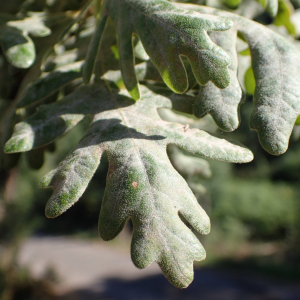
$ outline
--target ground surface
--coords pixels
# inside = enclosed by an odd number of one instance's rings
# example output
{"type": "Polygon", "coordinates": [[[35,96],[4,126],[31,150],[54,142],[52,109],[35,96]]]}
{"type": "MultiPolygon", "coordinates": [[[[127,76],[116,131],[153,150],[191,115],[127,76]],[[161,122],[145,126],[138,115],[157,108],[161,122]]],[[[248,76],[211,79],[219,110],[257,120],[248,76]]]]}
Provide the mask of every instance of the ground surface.
{"type": "Polygon", "coordinates": [[[21,263],[29,266],[34,276],[39,277],[50,267],[56,270],[59,280],[56,289],[59,295],[58,299],[87,300],[188,300],[291,300],[300,300],[300,284],[284,282],[268,278],[244,271],[236,271],[212,269],[201,269],[196,271],[194,281],[187,289],[181,290],[177,289],[166,281],[155,263],[143,270],[136,269],[131,261],[129,249],[121,251],[114,247],[98,242],[90,242],[58,237],[52,238],[29,238],[23,245],[19,258],[21,263]]]}

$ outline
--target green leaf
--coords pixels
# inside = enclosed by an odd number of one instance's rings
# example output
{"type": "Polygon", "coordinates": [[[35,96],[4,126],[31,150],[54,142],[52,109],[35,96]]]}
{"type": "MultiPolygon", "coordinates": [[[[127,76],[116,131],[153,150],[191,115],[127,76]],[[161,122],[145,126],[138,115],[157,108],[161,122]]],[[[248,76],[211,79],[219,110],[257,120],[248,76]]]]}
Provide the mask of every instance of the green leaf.
{"type": "Polygon", "coordinates": [[[33,14],[29,17],[21,20],[7,22],[7,26],[17,29],[21,31],[26,35],[30,34],[35,37],[43,37],[47,36],[51,34],[51,29],[44,25],[44,17],[39,13],[36,14],[32,13],[33,14]]]}
{"type": "MultiPolygon", "coordinates": [[[[266,8],[272,18],[273,18],[277,15],[278,9],[278,0],[256,0],[257,2],[261,4],[262,7],[266,8]]],[[[222,1],[225,5],[231,9],[237,9],[240,5],[242,1],[243,0],[222,0],[222,1]]],[[[252,8],[251,5],[250,6],[248,1],[245,6],[245,10],[251,9],[252,8]]],[[[212,6],[216,7],[214,5],[207,4],[208,6],[212,6]]],[[[241,11],[239,11],[238,14],[241,14],[241,11]]]]}
{"type": "Polygon", "coordinates": [[[106,2],[106,10],[113,20],[116,26],[118,38],[118,43],[120,59],[120,67],[125,85],[131,95],[135,100],[139,99],[139,88],[137,79],[134,70],[134,58],[132,42],[133,34],[137,34],[150,58],[160,73],[166,84],[174,91],[178,93],[184,93],[188,86],[186,72],[180,56],[186,56],[191,64],[194,74],[198,82],[204,86],[210,80],[220,88],[224,88],[228,86],[230,81],[230,76],[227,67],[230,63],[230,58],[222,49],[211,42],[206,31],[221,31],[229,29],[232,25],[231,21],[226,18],[211,16],[207,16],[177,8],[172,4],[163,0],[147,0],[143,1],[133,0],[110,0],[106,2]]]}
{"type": "MultiPolygon", "coordinates": [[[[17,122],[20,122],[20,115],[16,114],[15,108],[11,103],[10,101],[5,102],[7,103],[2,103],[0,113],[0,148],[3,149],[3,148],[5,144],[11,136],[13,132],[14,126],[17,122]],[[5,108],[6,104],[8,106],[5,108]]],[[[16,166],[18,163],[20,156],[20,154],[18,153],[11,155],[6,154],[2,151],[0,153],[0,167],[5,170],[9,170],[16,166]]]]}
{"type": "Polygon", "coordinates": [[[115,59],[119,60],[119,54],[118,50],[117,45],[113,45],[111,48],[112,51],[115,57],[115,59]]]}
{"type": "Polygon", "coordinates": [[[32,82],[26,90],[21,98],[17,104],[17,108],[23,107],[29,105],[46,97],[52,94],[65,85],[70,82],[77,78],[81,77],[81,68],[83,64],[83,61],[81,61],[58,68],[52,72],[42,74],[40,78],[34,82],[32,82]]]}
{"type": "Polygon", "coordinates": [[[224,2],[226,6],[232,9],[236,9],[240,4],[242,0],[222,0],[222,2],[224,2]]]}
{"type": "Polygon", "coordinates": [[[14,28],[8,27],[2,27],[0,30],[0,40],[3,51],[8,61],[14,66],[18,68],[28,68],[32,65],[35,60],[36,55],[35,51],[35,47],[33,42],[30,37],[24,34],[20,31],[14,28]]]}
{"type": "Polygon", "coordinates": [[[141,42],[138,38],[137,36],[136,38],[137,42],[133,44],[135,45],[133,52],[134,50],[134,56],[139,59],[142,60],[146,61],[150,59],[145,50],[141,42]]]}
{"type": "Polygon", "coordinates": [[[299,84],[300,78],[300,53],[291,43],[279,35],[262,27],[257,26],[255,30],[244,27],[244,33],[247,39],[251,51],[252,61],[252,67],[255,79],[256,85],[254,96],[254,108],[251,115],[250,124],[251,128],[258,131],[260,142],[265,149],[272,154],[278,155],[284,153],[287,149],[290,136],[296,119],[300,112],[300,88],[299,84]],[[259,39],[254,37],[260,37],[259,39]]]}
{"type": "Polygon", "coordinates": [[[92,75],[99,48],[100,43],[103,32],[104,31],[108,15],[103,13],[102,17],[98,20],[95,31],[92,38],[87,54],[84,67],[83,70],[83,78],[85,84],[89,83],[92,75]]]}
{"type": "Polygon", "coordinates": [[[55,217],[63,213],[75,203],[85,190],[99,164],[103,152],[107,152],[109,161],[107,182],[99,219],[99,230],[101,237],[105,240],[113,239],[122,229],[127,220],[131,218],[134,225],[131,251],[134,264],[141,269],[156,261],[169,281],[178,287],[187,287],[193,279],[193,261],[205,259],[205,251],[190,229],[182,221],[179,214],[200,233],[207,234],[210,229],[209,218],[200,206],[184,180],[173,168],[167,155],[166,148],[170,143],[205,158],[241,163],[251,161],[253,157],[249,150],[239,145],[212,136],[202,130],[186,128],[182,125],[164,121],[158,116],[157,108],[162,107],[191,113],[194,100],[191,96],[176,95],[165,89],[159,89],[155,92],[141,85],[142,99],[135,103],[128,94],[101,83],[82,87],[58,102],[40,107],[37,112],[25,121],[18,124],[12,137],[6,144],[5,151],[10,152],[26,151],[49,143],[74,126],[88,114],[93,116],[89,129],[76,147],[58,167],[42,178],[40,185],[44,187],[53,187],[54,192],[46,206],[46,216],[55,217]]]}
{"type": "Polygon", "coordinates": [[[277,3],[281,0],[269,0],[265,1],[267,2],[266,8],[267,6],[267,11],[268,11],[271,17],[275,17],[277,14],[278,13],[278,9],[279,3],[277,3]]]}
{"type": "Polygon", "coordinates": [[[173,166],[186,180],[197,177],[198,178],[210,178],[212,174],[209,163],[205,160],[199,157],[193,155],[173,145],[170,145],[168,151],[169,156],[173,166]]]}
{"type": "Polygon", "coordinates": [[[159,109],[159,114],[162,119],[169,122],[178,123],[191,128],[197,128],[206,131],[210,133],[215,134],[218,129],[218,127],[215,123],[213,119],[210,115],[208,115],[200,119],[196,118],[195,116],[188,113],[183,113],[183,112],[166,109],[159,109]]]}
{"type": "Polygon", "coordinates": [[[219,11],[211,8],[185,4],[181,4],[180,7],[210,14],[214,13],[218,15],[230,17],[234,22],[237,29],[245,36],[251,52],[252,62],[252,67],[255,79],[256,85],[254,96],[254,108],[251,117],[250,124],[251,128],[257,130],[261,144],[270,153],[276,155],[282,154],[287,150],[290,136],[294,126],[296,119],[300,112],[300,52],[293,44],[281,36],[262,25],[232,13],[219,11]]]}
{"type": "Polygon", "coordinates": [[[81,18],[87,11],[90,7],[93,1],[94,0],[88,0],[87,2],[77,14],[73,19],[66,27],[61,33],[58,38],[57,40],[59,41],[63,39],[64,37],[71,29],[81,18]]]}
{"type": "Polygon", "coordinates": [[[255,85],[256,87],[255,80],[252,67],[249,67],[245,74],[244,79],[244,83],[246,91],[249,95],[254,95],[255,91],[255,85]]]}
{"type": "Polygon", "coordinates": [[[238,66],[235,42],[236,43],[237,32],[235,28],[233,28],[223,33],[215,32],[210,33],[210,36],[213,42],[224,49],[231,57],[231,64],[229,67],[231,82],[227,88],[223,89],[218,89],[213,83],[209,83],[205,86],[200,86],[199,93],[195,101],[194,108],[194,113],[196,117],[200,118],[207,114],[211,114],[218,126],[225,131],[234,131],[239,125],[238,107],[242,97],[242,91],[237,76],[237,70],[238,66]]]}
{"type": "Polygon", "coordinates": [[[247,49],[240,51],[242,52],[239,52],[240,55],[245,56],[251,55],[250,49],[249,48],[245,48],[247,49]]]}
{"type": "Polygon", "coordinates": [[[296,35],[296,29],[294,25],[291,21],[290,18],[293,11],[294,10],[292,4],[289,2],[285,0],[279,0],[279,6],[278,13],[273,23],[278,26],[282,26],[281,25],[285,26],[288,32],[293,35],[296,35]]]}
{"type": "Polygon", "coordinates": [[[277,14],[278,10],[278,1],[280,0],[257,0],[262,6],[262,7],[266,8],[270,15],[270,16],[274,18],[277,14]]]}
{"type": "Polygon", "coordinates": [[[51,34],[51,30],[44,25],[44,19],[38,14],[32,14],[32,16],[24,19],[20,20],[9,21],[0,27],[0,40],[2,48],[7,59],[12,65],[18,68],[28,68],[34,63],[36,55],[34,43],[28,35],[30,34],[36,37],[42,37],[47,36],[51,34]]]}

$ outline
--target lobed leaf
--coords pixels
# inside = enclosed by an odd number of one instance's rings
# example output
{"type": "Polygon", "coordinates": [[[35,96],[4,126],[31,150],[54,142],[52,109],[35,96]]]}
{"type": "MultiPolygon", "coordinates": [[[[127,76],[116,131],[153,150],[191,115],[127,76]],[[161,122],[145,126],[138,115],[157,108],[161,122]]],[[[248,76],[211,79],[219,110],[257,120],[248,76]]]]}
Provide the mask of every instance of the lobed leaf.
{"type": "Polygon", "coordinates": [[[102,238],[106,240],[114,238],[122,229],[127,220],[131,218],[134,225],[131,251],[134,264],[141,269],[156,261],[167,278],[178,287],[186,287],[193,280],[193,261],[205,259],[205,251],[190,229],[182,222],[180,215],[196,230],[204,235],[210,231],[209,218],[199,204],[184,180],[174,169],[167,155],[166,148],[168,144],[176,145],[202,157],[233,162],[247,162],[253,159],[252,153],[246,148],[212,136],[201,130],[187,128],[183,125],[163,121],[159,116],[157,110],[160,106],[171,109],[180,109],[186,112],[192,112],[194,98],[190,96],[181,96],[159,89],[160,95],[146,87],[141,87],[143,97],[141,101],[135,102],[123,92],[100,83],[82,87],[60,101],[42,107],[33,115],[25,121],[18,124],[12,137],[6,144],[5,150],[9,152],[26,151],[49,143],[80,121],[87,114],[91,114],[93,118],[88,130],[77,146],[57,168],[45,176],[39,184],[43,187],[53,187],[54,191],[46,206],[46,216],[55,218],[73,205],[83,193],[99,164],[102,153],[107,151],[109,163],[107,182],[99,219],[99,231],[102,238]]]}
{"type": "Polygon", "coordinates": [[[35,47],[33,42],[31,38],[17,29],[9,27],[2,27],[0,30],[0,40],[3,51],[8,61],[14,66],[18,68],[28,68],[32,65],[35,60],[36,55],[35,51],[35,47]]]}
{"type": "Polygon", "coordinates": [[[293,44],[281,36],[262,25],[237,15],[209,8],[192,5],[182,4],[179,7],[198,11],[202,13],[214,14],[229,17],[233,20],[238,31],[244,35],[251,51],[252,63],[252,67],[256,84],[254,95],[254,108],[251,117],[250,126],[258,132],[260,141],[265,150],[272,154],[278,155],[283,153],[287,150],[289,139],[293,129],[295,121],[300,112],[300,52],[293,44]]]}
{"type": "Polygon", "coordinates": [[[105,2],[104,15],[108,13],[115,23],[118,37],[118,44],[120,60],[120,67],[125,85],[131,95],[135,100],[139,99],[140,95],[138,83],[134,69],[134,58],[132,42],[133,34],[137,34],[150,58],[158,70],[166,84],[174,91],[178,93],[184,93],[188,87],[186,72],[180,56],[187,57],[192,67],[194,75],[199,83],[204,85],[210,80],[220,88],[224,88],[229,85],[230,77],[227,67],[230,63],[230,59],[226,53],[219,47],[212,43],[207,35],[207,31],[220,31],[227,30],[233,25],[229,19],[220,17],[202,15],[198,13],[192,12],[177,8],[172,4],[164,0],[147,0],[143,1],[131,0],[111,0],[105,2]]]}
{"type": "Polygon", "coordinates": [[[36,37],[43,37],[51,34],[51,30],[44,25],[44,19],[38,14],[34,14],[27,18],[20,20],[9,20],[0,27],[0,42],[4,53],[8,61],[14,66],[18,68],[28,68],[32,65],[35,60],[36,55],[35,51],[35,47],[33,42],[29,36],[30,34],[36,37]]]}
{"type": "Polygon", "coordinates": [[[60,88],[77,78],[81,77],[81,68],[83,64],[83,61],[80,61],[58,68],[51,72],[42,74],[42,76],[37,80],[33,82],[29,85],[17,104],[17,108],[23,107],[29,105],[46,97],[52,94],[60,88]]]}
{"type": "Polygon", "coordinates": [[[215,32],[210,33],[211,40],[224,49],[230,56],[231,60],[231,64],[229,67],[231,81],[229,86],[224,89],[219,89],[211,83],[204,86],[200,86],[199,93],[195,101],[194,108],[194,113],[196,117],[201,118],[207,114],[211,114],[218,126],[225,131],[234,131],[239,125],[238,108],[242,98],[242,91],[237,76],[237,72],[238,66],[236,48],[235,44],[237,36],[237,32],[236,28],[231,28],[230,30],[221,33],[215,32]]]}
{"type": "Polygon", "coordinates": [[[51,29],[44,25],[44,17],[38,13],[36,14],[32,14],[30,17],[22,19],[23,20],[11,21],[7,22],[7,26],[13,28],[14,28],[22,32],[27,35],[30,34],[35,37],[43,37],[47,36],[51,34],[51,29]]]}

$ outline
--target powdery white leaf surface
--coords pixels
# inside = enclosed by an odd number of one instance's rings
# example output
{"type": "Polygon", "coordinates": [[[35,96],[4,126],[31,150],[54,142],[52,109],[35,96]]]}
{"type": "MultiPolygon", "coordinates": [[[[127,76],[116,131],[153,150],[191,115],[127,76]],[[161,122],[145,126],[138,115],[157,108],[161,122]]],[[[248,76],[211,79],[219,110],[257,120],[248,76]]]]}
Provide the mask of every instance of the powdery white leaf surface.
{"type": "Polygon", "coordinates": [[[193,279],[193,261],[205,259],[205,250],[189,228],[181,221],[180,214],[197,231],[206,235],[210,229],[209,218],[199,204],[185,181],[175,170],[169,160],[166,150],[168,144],[176,145],[202,157],[225,161],[242,163],[251,161],[253,157],[250,151],[242,146],[214,137],[203,131],[196,129],[190,129],[180,124],[163,121],[158,115],[157,108],[163,107],[192,113],[194,98],[161,91],[165,96],[160,95],[141,85],[142,99],[136,103],[126,94],[115,89],[109,89],[103,84],[94,84],[89,86],[84,86],[60,101],[40,107],[36,113],[23,122],[18,124],[12,137],[7,143],[5,148],[6,152],[26,151],[47,144],[77,124],[87,114],[92,115],[93,119],[85,135],[76,147],[57,168],[43,177],[40,183],[41,187],[52,187],[55,191],[46,206],[46,216],[56,217],[72,206],[82,195],[99,164],[103,152],[107,152],[109,163],[106,186],[99,219],[99,233],[104,240],[113,239],[122,229],[127,220],[131,218],[134,225],[131,250],[133,263],[140,268],[144,268],[156,260],[168,280],[178,287],[187,287],[193,279]]]}
{"type": "Polygon", "coordinates": [[[283,153],[287,150],[290,136],[294,126],[295,121],[300,113],[300,53],[294,44],[287,40],[283,37],[262,25],[255,22],[234,14],[210,8],[193,5],[182,4],[179,6],[204,13],[213,14],[230,17],[234,22],[237,29],[245,36],[251,52],[252,62],[252,67],[256,83],[254,98],[254,107],[250,121],[250,126],[258,132],[260,141],[265,150],[272,154],[278,155],[283,153]]]}
{"type": "Polygon", "coordinates": [[[190,63],[194,74],[198,82],[203,85],[210,81],[220,88],[224,88],[228,86],[230,82],[230,75],[227,68],[230,63],[230,58],[221,48],[212,43],[206,31],[221,31],[228,30],[232,25],[231,19],[221,17],[202,15],[198,13],[185,10],[178,8],[168,1],[160,0],[110,0],[105,2],[106,12],[113,20],[116,26],[118,38],[118,44],[120,60],[120,67],[125,85],[132,97],[137,100],[140,96],[138,83],[134,69],[134,57],[132,43],[133,34],[137,34],[141,41],[147,53],[161,75],[165,83],[174,91],[178,93],[184,93],[188,87],[186,71],[180,57],[183,56],[187,57],[190,63]]]}
{"type": "Polygon", "coordinates": [[[0,27],[0,42],[4,53],[8,61],[13,65],[18,68],[28,68],[32,65],[35,60],[36,55],[35,51],[35,47],[33,42],[29,35],[30,34],[36,37],[43,37],[51,34],[51,30],[44,25],[44,18],[38,15],[34,14],[32,16],[21,20],[17,20],[9,21],[4,24],[0,27]]]}
{"type": "Polygon", "coordinates": [[[34,13],[29,17],[25,18],[21,20],[7,22],[7,26],[17,29],[21,31],[26,35],[31,34],[32,36],[39,37],[43,37],[47,36],[51,34],[51,29],[46,26],[45,27],[44,21],[45,23],[45,17],[40,14],[34,14],[34,13]]]}
{"type": "Polygon", "coordinates": [[[225,131],[234,131],[239,125],[238,108],[242,98],[242,91],[237,76],[237,71],[238,67],[236,47],[237,31],[235,27],[234,27],[229,30],[224,32],[214,32],[210,33],[211,40],[224,49],[231,57],[231,66],[230,64],[229,69],[231,80],[230,85],[224,89],[220,89],[210,82],[204,86],[200,86],[199,93],[195,101],[194,108],[194,113],[196,117],[201,118],[207,114],[211,114],[218,126],[225,131]]]}
{"type": "Polygon", "coordinates": [[[20,31],[16,29],[11,27],[4,26],[0,28],[0,41],[2,49],[8,62],[14,66],[18,68],[28,68],[34,63],[36,55],[34,43],[30,37],[20,31]]]}

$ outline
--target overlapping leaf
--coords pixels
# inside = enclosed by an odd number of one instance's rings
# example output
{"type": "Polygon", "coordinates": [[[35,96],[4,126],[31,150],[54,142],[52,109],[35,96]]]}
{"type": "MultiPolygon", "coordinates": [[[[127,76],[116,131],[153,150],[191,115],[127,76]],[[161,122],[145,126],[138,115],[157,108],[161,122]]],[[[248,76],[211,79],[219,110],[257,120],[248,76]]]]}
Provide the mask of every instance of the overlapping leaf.
{"type": "Polygon", "coordinates": [[[18,102],[16,107],[23,107],[29,105],[50,95],[68,83],[80,77],[81,77],[81,69],[83,62],[79,61],[56,69],[52,72],[42,74],[40,78],[30,84],[30,85],[26,90],[18,102]]]}
{"type": "Polygon", "coordinates": [[[278,26],[282,26],[281,25],[285,26],[287,30],[290,34],[294,35],[296,34],[296,30],[295,26],[291,21],[291,16],[293,12],[294,11],[293,6],[288,0],[279,0],[279,8],[278,13],[273,23],[278,26]]]}
{"type": "Polygon", "coordinates": [[[183,150],[173,145],[169,149],[168,153],[172,164],[179,173],[188,181],[192,179],[199,178],[210,178],[212,174],[209,164],[206,160],[203,159],[190,154],[183,150]]]}
{"type": "Polygon", "coordinates": [[[120,67],[125,85],[133,98],[138,100],[140,96],[138,82],[134,70],[134,58],[132,44],[133,33],[138,35],[147,53],[158,70],[166,84],[174,91],[178,93],[184,93],[188,86],[186,72],[182,62],[179,56],[186,56],[191,64],[193,72],[198,82],[203,85],[210,81],[220,88],[224,88],[229,85],[230,77],[227,67],[230,63],[230,59],[226,53],[219,47],[212,43],[208,36],[206,31],[221,31],[229,29],[232,25],[229,19],[220,17],[203,15],[193,12],[177,8],[172,4],[163,0],[147,0],[143,1],[135,0],[110,0],[105,2],[103,12],[103,17],[100,21],[96,30],[94,39],[91,45],[91,56],[89,53],[86,66],[87,72],[85,77],[90,78],[92,62],[90,62],[90,58],[95,56],[99,38],[99,34],[103,31],[105,19],[108,15],[113,19],[117,30],[120,61],[120,67]]]}
{"type": "MultiPolygon", "coordinates": [[[[274,18],[277,14],[278,10],[279,3],[278,5],[279,0],[257,0],[262,6],[266,8],[266,9],[270,15],[270,16],[274,18]]],[[[223,1],[228,7],[232,9],[236,9],[240,4],[243,1],[239,0],[223,0],[223,1]]]]}
{"type": "Polygon", "coordinates": [[[224,0],[221,2],[225,3],[225,5],[232,9],[236,9],[240,4],[242,0],[224,0]]]}
{"type": "MultiPolygon", "coordinates": [[[[300,112],[300,52],[293,44],[276,33],[262,25],[234,14],[200,6],[182,4],[180,7],[198,11],[202,13],[213,14],[230,17],[234,22],[237,30],[244,35],[251,51],[252,63],[252,67],[256,83],[254,98],[254,108],[251,117],[250,124],[251,128],[257,130],[261,144],[266,150],[272,154],[278,155],[284,153],[287,149],[290,136],[296,119],[300,112]]],[[[230,46],[233,40],[226,40],[230,46]]],[[[221,122],[218,126],[222,127],[221,122]]]]}
{"type": "Polygon", "coordinates": [[[279,3],[278,5],[279,0],[258,0],[258,2],[262,4],[263,7],[266,7],[267,11],[268,11],[271,17],[275,17],[277,15],[278,9],[279,3]]]}
{"type": "Polygon", "coordinates": [[[35,60],[36,55],[35,51],[35,47],[33,42],[29,35],[30,34],[36,37],[43,37],[51,34],[51,30],[44,25],[44,18],[37,14],[33,14],[33,15],[27,18],[21,20],[17,20],[9,21],[4,24],[0,27],[0,40],[3,51],[6,57],[10,63],[16,67],[21,68],[28,68],[32,65],[35,60]]]}
{"type": "Polygon", "coordinates": [[[200,86],[199,92],[194,105],[194,115],[200,118],[207,114],[211,114],[214,119],[220,128],[226,131],[233,131],[238,127],[239,123],[238,109],[242,96],[242,91],[237,76],[238,63],[235,43],[237,34],[237,30],[233,28],[221,34],[214,32],[210,34],[211,40],[224,49],[231,57],[231,64],[229,67],[231,82],[227,88],[223,89],[219,89],[211,83],[204,86],[200,86]]]}
{"type": "Polygon", "coordinates": [[[143,268],[156,260],[167,278],[178,287],[186,287],[193,279],[193,260],[203,260],[206,254],[199,241],[182,221],[179,215],[183,216],[198,232],[205,234],[209,232],[209,219],[198,203],[182,177],[173,169],[166,152],[166,145],[174,144],[202,157],[233,162],[247,162],[252,160],[252,153],[245,148],[222,139],[216,138],[201,130],[187,128],[182,125],[164,121],[158,116],[157,107],[163,107],[176,109],[191,114],[194,97],[175,95],[163,89],[159,91],[163,96],[157,94],[146,87],[142,87],[142,100],[135,102],[125,94],[114,89],[109,89],[103,84],[94,84],[89,86],[83,86],[65,98],[55,103],[40,107],[36,113],[23,122],[16,125],[14,134],[5,147],[6,152],[26,151],[47,144],[74,126],[88,114],[93,116],[89,129],[79,144],[57,168],[45,176],[41,181],[41,187],[54,187],[54,192],[46,207],[47,217],[56,217],[73,205],[83,193],[98,166],[103,152],[108,152],[109,168],[106,188],[99,219],[99,232],[103,239],[108,240],[114,238],[122,229],[128,218],[132,219],[134,226],[132,245],[132,258],[136,266],[143,268]]]}

